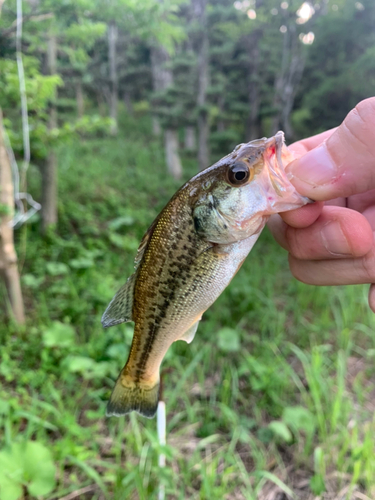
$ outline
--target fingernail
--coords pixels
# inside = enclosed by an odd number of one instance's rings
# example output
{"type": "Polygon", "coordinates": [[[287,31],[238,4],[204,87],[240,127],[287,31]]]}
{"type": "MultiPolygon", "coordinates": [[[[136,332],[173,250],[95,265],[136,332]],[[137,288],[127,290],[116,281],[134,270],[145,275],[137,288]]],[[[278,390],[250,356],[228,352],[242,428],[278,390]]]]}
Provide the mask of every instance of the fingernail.
{"type": "Polygon", "coordinates": [[[339,223],[335,221],[333,221],[326,224],[321,230],[321,236],[323,244],[327,251],[333,255],[342,256],[351,256],[352,254],[351,249],[339,223]]]}
{"type": "Polygon", "coordinates": [[[298,180],[311,186],[321,186],[333,182],[337,175],[337,166],[328,152],[325,142],[322,145],[307,153],[298,159],[292,162],[288,168],[288,176],[290,180],[298,180]]]}

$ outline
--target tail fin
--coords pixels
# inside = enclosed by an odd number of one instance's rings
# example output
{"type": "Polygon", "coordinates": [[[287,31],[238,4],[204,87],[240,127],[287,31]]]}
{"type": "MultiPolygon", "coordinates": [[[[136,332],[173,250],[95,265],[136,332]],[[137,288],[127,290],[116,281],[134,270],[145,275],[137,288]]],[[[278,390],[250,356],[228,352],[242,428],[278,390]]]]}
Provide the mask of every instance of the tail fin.
{"type": "Polygon", "coordinates": [[[159,379],[154,386],[147,385],[141,382],[123,385],[122,380],[122,376],[120,373],[120,376],[116,382],[107,407],[106,416],[119,416],[124,415],[132,411],[138,412],[139,414],[148,418],[153,418],[156,414],[159,398],[159,379]]]}

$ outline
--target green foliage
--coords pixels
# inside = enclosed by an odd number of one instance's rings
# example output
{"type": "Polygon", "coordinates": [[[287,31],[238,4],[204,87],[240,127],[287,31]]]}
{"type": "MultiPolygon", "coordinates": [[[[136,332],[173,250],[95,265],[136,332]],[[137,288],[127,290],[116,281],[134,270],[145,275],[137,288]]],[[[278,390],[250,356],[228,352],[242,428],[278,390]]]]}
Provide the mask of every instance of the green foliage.
{"type": "MultiPolygon", "coordinates": [[[[321,495],[331,483],[334,471],[350,490],[356,488],[372,499],[375,495],[375,456],[372,396],[374,387],[374,320],[367,308],[366,288],[312,288],[292,280],[287,270],[287,257],[265,232],[235,279],[201,321],[193,343],[175,342],[162,365],[163,397],[167,405],[167,447],[159,446],[154,422],[132,416],[104,421],[105,407],[115,380],[126,360],[132,340],[132,324],[120,325],[104,331],[99,319],[114,294],[134,270],[134,256],[142,235],[179,185],[166,175],[162,144],[150,134],[150,111],[157,111],[163,122],[179,127],[196,124],[197,52],[201,31],[188,3],[124,0],[105,3],[88,0],[24,2],[23,49],[33,162],[28,173],[28,186],[35,199],[40,199],[40,175],[36,166],[55,147],[59,166],[59,220],[55,234],[40,237],[38,217],[34,217],[16,235],[28,321],[26,328],[19,328],[4,318],[0,326],[1,357],[0,370],[0,498],[60,498],[88,485],[92,498],[154,498],[161,483],[170,498],[262,498],[270,484],[291,497],[303,497],[292,477],[303,475],[313,495],[321,495]],[[118,60],[119,96],[130,98],[129,113],[120,112],[118,138],[106,137],[112,121],[104,117],[110,88],[108,65],[107,24],[115,21],[119,31],[118,60]],[[175,84],[161,95],[153,94],[149,47],[159,43],[168,50],[175,84]],[[46,76],[44,64],[50,30],[58,37],[57,75],[46,76]],[[82,87],[86,112],[79,120],[73,117],[78,83],[82,87]],[[48,115],[51,102],[58,108],[58,128],[48,131],[48,115]],[[167,456],[167,468],[158,467],[159,452],[167,456]]],[[[293,23],[298,5],[290,1],[288,9],[280,9],[280,0],[266,0],[256,9],[257,19],[249,19],[244,1],[242,9],[235,9],[232,2],[221,0],[208,4],[208,31],[210,50],[210,82],[206,107],[211,127],[210,143],[214,161],[245,139],[252,85],[259,83],[258,134],[269,133],[275,114],[275,81],[281,70],[284,35],[280,31],[281,24],[293,23]],[[259,68],[253,68],[253,45],[259,49],[259,68]]],[[[313,45],[304,47],[305,71],[296,92],[292,123],[296,136],[305,136],[336,125],[356,102],[374,92],[374,1],[361,0],[362,11],[355,2],[337,1],[338,11],[324,7],[306,24],[297,26],[296,31],[316,33],[313,45]]],[[[18,75],[15,57],[14,19],[15,1],[9,0],[2,7],[0,51],[0,98],[10,139],[18,157],[22,152],[18,75]]],[[[196,160],[185,156],[183,181],[196,174],[196,160]]]]}
{"type": "Polygon", "coordinates": [[[64,324],[58,321],[54,321],[51,326],[51,327],[45,330],[42,335],[44,345],[47,347],[56,347],[60,348],[69,347],[73,345],[75,340],[75,331],[70,325],[64,324]]]}
{"type": "Polygon", "coordinates": [[[300,406],[295,406],[293,407],[287,407],[283,410],[282,419],[285,424],[289,427],[294,434],[297,434],[301,432],[305,433],[307,437],[312,438],[316,428],[316,424],[314,416],[307,408],[300,406]]]}
{"type": "MultiPolygon", "coordinates": [[[[52,99],[55,93],[56,88],[63,85],[61,77],[57,75],[46,76],[41,74],[39,68],[40,63],[37,58],[30,56],[24,56],[23,60],[25,73],[26,90],[28,101],[28,109],[31,114],[41,114],[45,111],[48,101],[52,99]]],[[[5,109],[19,106],[20,98],[18,74],[16,61],[9,59],[0,59],[0,83],[2,90],[0,98],[0,105],[5,109]]]]}
{"type": "Polygon", "coordinates": [[[310,486],[315,495],[319,495],[326,491],[326,488],[324,479],[326,471],[324,454],[322,449],[319,447],[317,447],[314,452],[314,469],[315,473],[312,477],[310,481],[310,486]]]}
{"type": "Polygon", "coordinates": [[[268,429],[270,429],[276,438],[276,439],[280,439],[283,442],[290,443],[292,440],[292,435],[288,427],[284,422],[277,421],[273,421],[268,425],[268,429]]]}
{"type": "Polygon", "coordinates": [[[69,272],[69,267],[65,264],[61,262],[48,262],[46,265],[46,272],[52,276],[56,276],[68,274],[69,272]]]}
{"type": "MultiPolygon", "coordinates": [[[[104,35],[106,31],[107,27],[105,23],[101,22],[94,23],[87,19],[84,18],[79,21],[81,22],[72,23],[64,30],[64,34],[66,41],[74,44],[83,45],[87,49],[91,48],[94,44],[96,40],[104,35]]],[[[86,52],[85,58],[89,57],[86,52]]]]}
{"type": "Polygon", "coordinates": [[[314,29],[315,41],[309,49],[309,56],[306,63],[306,68],[297,98],[298,110],[306,110],[303,122],[295,123],[297,134],[301,136],[313,130],[319,132],[335,126],[343,119],[350,109],[356,105],[360,100],[373,95],[373,88],[371,84],[374,78],[374,68],[372,54],[374,43],[374,33],[371,27],[375,20],[375,4],[370,0],[365,0],[359,3],[345,1],[341,3],[337,11],[330,11],[325,15],[318,16],[314,29]]]}
{"type": "MultiPolygon", "coordinates": [[[[30,137],[32,153],[36,157],[44,157],[49,146],[54,143],[55,133],[48,130],[47,123],[47,109],[49,101],[54,98],[56,88],[63,85],[63,81],[59,75],[46,76],[41,74],[39,69],[40,63],[35,57],[27,56],[24,59],[24,65],[27,99],[29,115],[30,137]]],[[[17,152],[22,150],[23,144],[20,108],[20,96],[18,74],[16,61],[9,59],[0,59],[0,86],[2,90],[0,94],[0,104],[6,116],[5,125],[7,129],[13,149],[17,152]]]]}
{"type": "Polygon", "coordinates": [[[240,337],[237,331],[231,328],[227,327],[221,329],[217,332],[218,342],[218,348],[224,352],[236,352],[240,350],[240,337]]]}
{"type": "Polygon", "coordinates": [[[10,446],[0,451],[0,500],[17,500],[22,496],[23,488],[26,488],[29,494],[33,497],[38,497],[43,496],[51,492],[55,486],[55,467],[50,450],[40,443],[35,441],[27,441],[23,442],[15,442],[10,446]]]}
{"type": "Polygon", "coordinates": [[[96,115],[86,115],[72,123],[65,123],[63,127],[58,131],[59,137],[65,137],[70,138],[73,134],[77,134],[83,137],[96,136],[103,136],[107,134],[110,128],[111,122],[110,118],[103,117],[96,115]]]}
{"type": "MultiPolygon", "coordinates": [[[[131,343],[133,328],[130,323],[103,330],[99,318],[116,291],[132,272],[137,243],[178,185],[164,175],[162,148],[150,134],[150,124],[146,116],[133,121],[125,114],[120,121],[122,131],[117,139],[101,138],[71,141],[57,150],[60,164],[59,188],[61,193],[57,233],[41,240],[36,220],[26,226],[26,255],[23,271],[23,287],[30,319],[25,331],[3,321],[0,331],[2,347],[0,406],[0,447],[9,451],[22,442],[38,443],[48,449],[59,472],[53,488],[41,498],[60,497],[90,484],[111,498],[154,497],[161,481],[168,495],[220,499],[245,491],[251,500],[259,498],[268,483],[285,491],[295,491],[296,485],[280,474],[288,466],[304,475],[315,495],[323,492],[333,469],[369,493],[374,484],[375,469],[372,416],[357,405],[371,394],[373,337],[374,320],[367,308],[366,293],[357,288],[310,288],[291,279],[286,269],[286,256],[265,232],[233,282],[203,318],[193,343],[175,342],[162,365],[163,397],[167,405],[167,467],[162,472],[157,464],[159,450],[155,422],[132,416],[104,421],[105,407],[115,380],[125,362],[131,343]],[[349,391],[345,384],[352,357],[367,364],[349,391]]],[[[38,189],[38,180],[31,166],[28,183],[32,192],[38,189]]],[[[32,479],[24,478],[18,483],[27,488],[32,479]]],[[[185,177],[194,173],[194,164],[185,177]]]]}

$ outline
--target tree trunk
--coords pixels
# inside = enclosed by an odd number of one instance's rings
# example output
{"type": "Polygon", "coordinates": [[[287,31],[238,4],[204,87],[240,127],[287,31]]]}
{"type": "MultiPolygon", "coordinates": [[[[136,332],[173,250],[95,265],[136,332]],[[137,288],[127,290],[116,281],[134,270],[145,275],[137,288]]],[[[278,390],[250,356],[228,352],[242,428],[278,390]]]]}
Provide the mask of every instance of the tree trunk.
{"type": "Polygon", "coordinates": [[[8,212],[0,217],[0,272],[4,278],[7,291],[14,318],[17,323],[23,324],[25,320],[23,300],[17,263],[17,257],[14,246],[13,229],[10,225],[14,209],[14,196],[11,166],[4,142],[3,129],[2,112],[0,107],[0,205],[0,210],[8,212]]]}
{"type": "Polygon", "coordinates": [[[293,21],[287,24],[287,31],[284,35],[282,57],[282,63],[280,73],[276,76],[275,83],[275,89],[274,106],[277,110],[273,120],[272,133],[275,134],[278,130],[283,129],[288,140],[293,139],[293,130],[290,121],[290,116],[293,106],[297,88],[302,76],[304,68],[304,58],[302,52],[302,47],[298,39],[298,35],[293,21]]]}
{"type": "MultiPolygon", "coordinates": [[[[247,47],[248,59],[248,94],[249,112],[246,123],[246,141],[258,139],[261,135],[260,119],[259,116],[261,98],[260,93],[261,80],[260,75],[260,43],[264,33],[263,28],[259,27],[246,36],[245,43],[247,47]]],[[[263,0],[255,0],[255,9],[257,9],[263,5],[263,0]]]]}
{"type": "Polygon", "coordinates": [[[41,169],[42,177],[42,233],[45,235],[49,228],[53,226],[57,223],[57,160],[55,151],[50,151],[44,164],[41,169]]]}
{"type": "Polygon", "coordinates": [[[178,152],[178,137],[176,129],[166,129],[165,134],[165,147],[166,159],[168,171],[176,180],[180,180],[182,176],[182,167],[180,159],[178,152]]]}
{"type": "MultiPolygon", "coordinates": [[[[42,232],[45,233],[49,227],[57,223],[57,163],[55,151],[52,148],[47,155],[46,162],[42,169],[42,232]]],[[[57,52],[56,37],[54,33],[49,33],[47,57],[49,75],[52,75],[56,73],[56,58],[57,52]]],[[[56,96],[55,94],[54,100],[51,102],[49,112],[49,120],[48,127],[50,132],[57,127],[57,111],[55,102],[56,96]]]]}
{"type": "Polygon", "coordinates": [[[110,130],[111,135],[117,135],[118,129],[118,86],[117,63],[117,56],[116,49],[118,33],[117,27],[114,21],[111,21],[108,27],[108,55],[109,59],[110,79],[110,118],[113,120],[110,130]]]}
{"type": "Polygon", "coordinates": [[[170,61],[169,53],[162,47],[158,45],[154,45],[151,50],[151,63],[152,67],[153,87],[155,92],[160,92],[165,90],[173,84],[173,75],[171,69],[167,66],[170,61]]]}
{"type": "Polygon", "coordinates": [[[161,136],[162,131],[159,118],[157,116],[153,116],[152,119],[152,132],[154,136],[159,137],[161,136]]]}
{"type": "Polygon", "coordinates": [[[79,79],[76,83],[76,96],[77,110],[78,118],[82,118],[84,114],[84,100],[82,88],[82,83],[79,79]]]}
{"type": "Polygon", "coordinates": [[[200,42],[198,50],[198,96],[197,100],[198,110],[198,159],[199,171],[209,166],[209,148],[208,144],[209,132],[208,113],[206,99],[207,90],[209,83],[209,45],[207,27],[206,0],[194,0],[194,8],[196,17],[200,26],[200,42]]]}
{"type": "Polygon", "coordinates": [[[299,40],[294,24],[291,27],[291,57],[285,84],[283,95],[283,105],[281,115],[281,124],[287,138],[287,139],[292,140],[294,135],[292,126],[290,121],[290,117],[292,110],[298,86],[302,77],[305,65],[305,60],[302,48],[302,45],[299,40]]]}
{"type": "Polygon", "coordinates": [[[280,73],[276,74],[274,85],[274,93],[273,106],[276,112],[272,122],[272,134],[275,134],[280,128],[280,118],[282,106],[282,94],[285,76],[289,54],[290,47],[289,46],[289,31],[286,31],[283,36],[283,44],[282,53],[280,73]]]}
{"type": "MultiPolygon", "coordinates": [[[[166,50],[160,46],[156,45],[152,47],[151,56],[153,83],[154,91],[159,92],[166,91],[173,83],[173,74],[171,69],[167,67],[170,58],[166,50]]],[[[168,172],[172,174],[175,179],[180,179],[182,175],[182,166],[178,150],[179,150],[177,129],[170,124],[166,126],[164,141],[165,145],[165,155],[168,172]]],[[[153,115],[153,131],[155,136],[159,135],[160,125],[159,117],[153,115]]]]}
{"type": "Polygon", "coordinates": [[[198,161],[199,169],[202,170],[209,166],[209,148],[208,144],[209,134],[209,126],[208,121],[207,112],[203,113],[201,112],[198,117],[198,161]]]}
{"type": "Polygon", "coordinates": [[[260,97],[259,80],[259,52],[259,36],[251,37],[249,56],[250,56],[249,67],[249,113],[246,126],[246,141],[250,141],[260,137],[259,122],[260,97]]]}
{"type": "Polygon", "coordinates": [[[102,92],[98,89],[95,93],[96,97],[97,105],[99,113],[100,116],[104,118],[105,117],[107,116],[107,112],[106,105],[102,92]]]}
{"type": "Polygon", "coordinates": [[[195,128],[192,126],[186,126],[185,129],[184,145],[185,149],[189,151],[193,151],[196,149],[196,145],[195,128]]]}
{"type": "Polygon", "coordinates": [[[125,90],[123,98],[127,112],[130,116],[133,116],[133,108],[130,93],[128,90],[125,90]]]}
{"type": "Polygon", "coordinates": [[[224,83],[222,91],[219,96],[217,104],[219,111],[218,119],[216,128],[217,132],[221,132],[225,131],[225,123],[223,118],[225,107],[225,93],[226,95],[225,89],[225,85],[224,83]]]}

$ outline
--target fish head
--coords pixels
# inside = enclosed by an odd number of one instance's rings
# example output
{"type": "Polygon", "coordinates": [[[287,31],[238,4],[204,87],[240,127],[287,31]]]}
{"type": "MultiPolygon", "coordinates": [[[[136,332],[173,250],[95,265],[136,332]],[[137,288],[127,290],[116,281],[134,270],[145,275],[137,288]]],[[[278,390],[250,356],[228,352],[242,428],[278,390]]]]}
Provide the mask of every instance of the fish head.
{"type": "Polygon", "coordinates": [[[237,146],[233,152],[211,167],[207,169],[193,179],[193,185],[199,180],[201,189],[195,188],[194,194],[199,191],[199,195],[194,195],[193,216],[196,232],[212,243],[225,244],[241,240],[260,232],[266,223],[270,215],[298,208],[312,201],[299,194],[289,180],[283,166],[293,160],[293,156],[284,143],[284,132],[278,132],[274,137],[261,139],[237,146]]]}

